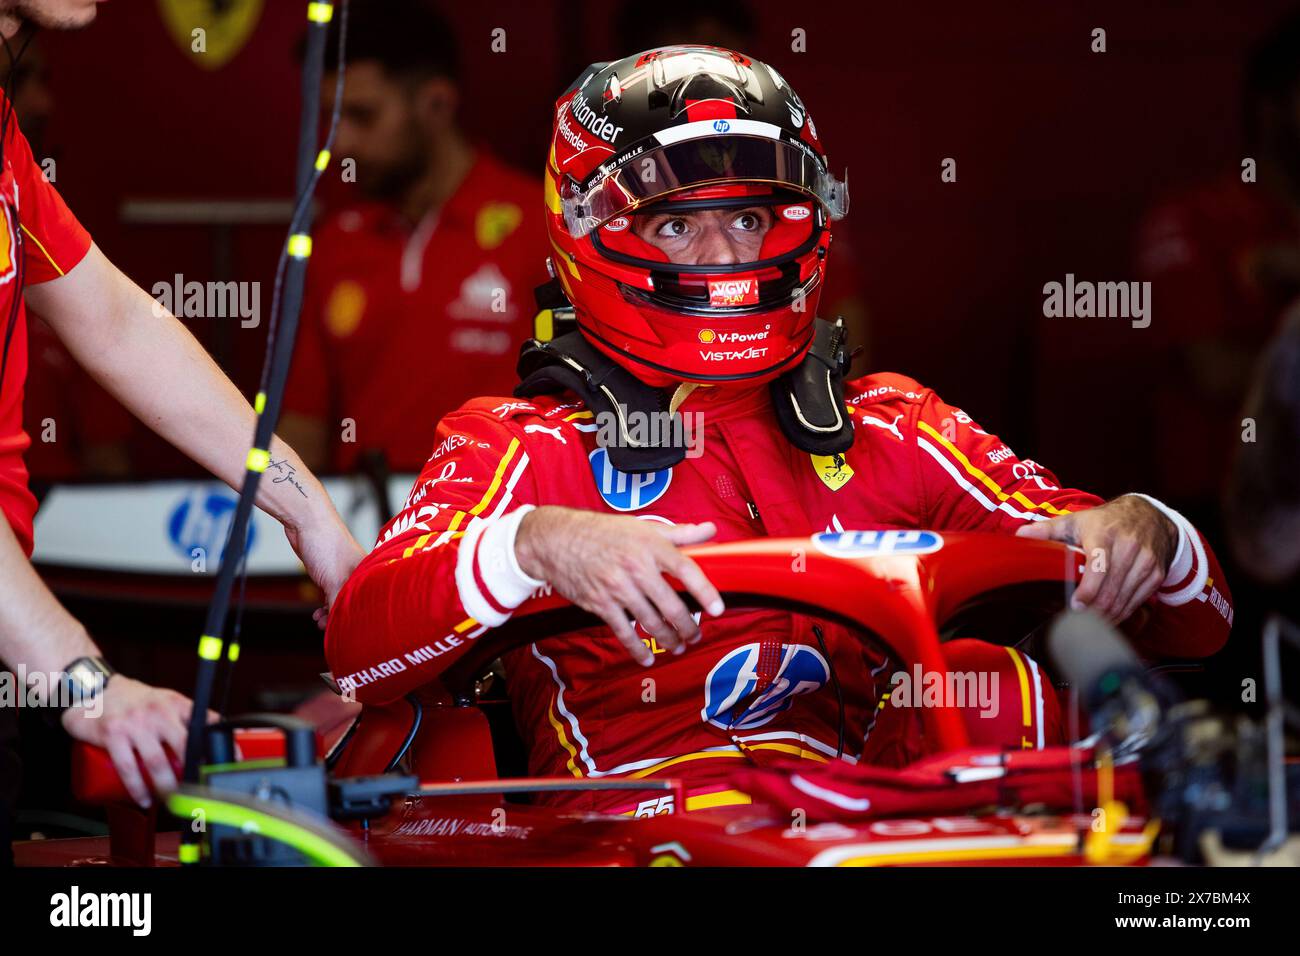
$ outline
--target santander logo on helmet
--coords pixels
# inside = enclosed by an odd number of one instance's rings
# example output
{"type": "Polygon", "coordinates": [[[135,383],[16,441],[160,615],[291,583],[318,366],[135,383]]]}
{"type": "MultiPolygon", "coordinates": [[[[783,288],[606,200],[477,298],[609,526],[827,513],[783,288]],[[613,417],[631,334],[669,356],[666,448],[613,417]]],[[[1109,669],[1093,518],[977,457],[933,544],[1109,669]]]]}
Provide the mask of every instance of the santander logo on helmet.
{"type": "Polygon", "coordinates": [[[797,365],[810,348],[831,238],[831,223],[847,214],[847,185],[833,175],[804,103],[775,69],[740,53],[706,46],[669,46],[588,67],[558,101],[546,179],[547,227],[556,250],[555,275],[574,309],[580,330],[592,344],[645,382],[660,387],[683,381],[712,383],[768,380],[797,365]],[[731,243],[726,254],[703,253],[706,228],[731,243]]]}

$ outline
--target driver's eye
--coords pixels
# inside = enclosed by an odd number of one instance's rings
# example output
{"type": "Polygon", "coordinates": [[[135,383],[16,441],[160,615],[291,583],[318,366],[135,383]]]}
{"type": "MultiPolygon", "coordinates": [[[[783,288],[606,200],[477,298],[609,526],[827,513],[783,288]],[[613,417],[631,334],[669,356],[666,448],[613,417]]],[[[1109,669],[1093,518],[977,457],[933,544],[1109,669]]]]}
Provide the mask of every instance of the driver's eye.
{"type": "Polygon", "coordinates": [[[661,236],[675,238],[685,235],[689,228],[686,220],[679,218],[666,221],[659,229],[657,233],[661,236]]]}
{"type": "Polygon", "coordinates": [[[760,224],[758,216],[753,213],[743,213],[733,222],[733,226],[743,231],[753,231],[757,229],[760,224]]]}

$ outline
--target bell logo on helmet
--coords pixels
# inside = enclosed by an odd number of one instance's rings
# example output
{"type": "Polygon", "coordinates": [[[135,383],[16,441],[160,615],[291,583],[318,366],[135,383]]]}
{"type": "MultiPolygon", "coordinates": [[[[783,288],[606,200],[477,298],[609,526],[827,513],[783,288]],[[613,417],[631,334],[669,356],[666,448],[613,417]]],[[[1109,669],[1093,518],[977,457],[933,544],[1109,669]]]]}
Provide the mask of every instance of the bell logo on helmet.
{"type": "Polygon", "coordinates": [[[671,483],[672,469],[643,474],[629,474],[614,469],[605,448],[598,448],[588,455],[598,492],[607,505],[619,511],[634,511],[652,504],[664,495],[671,483]]]}
{"type": "Polygon", "coordinates": [[[711,329],[701,329],[698,334],[698,339],[701,344],[711,344],[717,337],[716,333],[711,329]]]}
{"type": "Polygon", "coordinates": [[[603,227],[606,232],[615,233],[623,232],[630,227],[630,219],[625,216],[619,216],[612,219],[603,227]]]}
{"type": "Polygon", "coordinates": [[[755,278],[741,279],[715,280],[708,282],[710,306],[719,307],[757,304],[759,298],[758,282],[755,278]]]}
{"type": "Polygon", "coordinates": [[[794,222],[805,220],[811,215],[811,210],[809,206],[803,205],[797,205],[795,206],[787,206],[782,210],[781,215],[787,220],[794,222]]]}

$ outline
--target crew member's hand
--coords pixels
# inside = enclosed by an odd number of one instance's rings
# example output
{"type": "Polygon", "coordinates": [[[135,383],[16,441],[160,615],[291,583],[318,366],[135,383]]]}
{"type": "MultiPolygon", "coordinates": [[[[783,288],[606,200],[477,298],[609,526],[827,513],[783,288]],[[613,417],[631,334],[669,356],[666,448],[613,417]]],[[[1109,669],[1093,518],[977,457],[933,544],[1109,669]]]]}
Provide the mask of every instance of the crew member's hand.
{"type": "Polygon", "coordinates": [[[1163,514],[1140,496],[1122,496],[1102,506],[1041,522],[1032,522],[1017,529],[1018,536],[1058,541],[1077,546],[1085,552],[1083,577],[1071,601],[1074,608],[1089,607],[1113,623],[1123,622],[1161,586],[1174,557],[1178,540],[1178,528],[1163,514]]]}
{"type": "Polygon", "coordinates": [[[365,555],[342,521],[332,514],[312,527],[300,528],[285,524],[285,534],[313,581],[325,594],[327,607],[316,611],[313,616],[321,630],[325,629],[327,611],[344,583],[365,555]]]}
{"type": "Polygon", "coordinates": [[[679,552],[677,547],[707,541],[717,532],[713,523],[672,525],[625,516],[617,516],[546,505],[529,512],[521,521],[515,542],[515,554],[522,572],[548,582],[561,595],[604,620],[633,658],[646,667],[653,663],[653,653],[637,635],[628,614],[665,649],[678,655],[700,638],[700,628],[683,601],[665,579],[665,573],[677,579],[707,613],[714,617],[724,612],[722,597],[693,560],[679,552]]]}
{"type": "MultiPolygon", "coordinates": [[[[175,789],[177,781],[172,761],[183,759],[192,704],[188,698],[173,690],[153,687],[119,674],[112,676],[102,692],[102,706],[72,706],[61,715],[62,726],[70,736],[107,750],[119,775],[131,797],[142,807],[149,807],[152,801],[150,789],[140,770],[140,764],[146,769],[156,792],[165,793],[175,789]]],[[[217,719],[215,714],[209,714],[209,720],[217,719]]]]}

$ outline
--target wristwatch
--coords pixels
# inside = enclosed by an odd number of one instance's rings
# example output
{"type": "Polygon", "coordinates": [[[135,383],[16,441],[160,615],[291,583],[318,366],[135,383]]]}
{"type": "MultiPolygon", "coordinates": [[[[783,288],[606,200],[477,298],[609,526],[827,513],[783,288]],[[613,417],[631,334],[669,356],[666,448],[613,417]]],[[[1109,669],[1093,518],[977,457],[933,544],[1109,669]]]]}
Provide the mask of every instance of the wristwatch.
{"type": "Polygon", "coordinates": [[[85,656],[75,660],[66,667],[59,678],[59,698],[53,702],[60,712],[74,706],[87,704],[102,692],[115,671],[105,660],[96,656],[85,656]]]}

